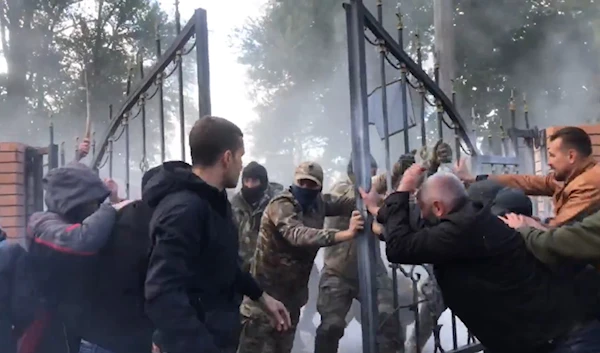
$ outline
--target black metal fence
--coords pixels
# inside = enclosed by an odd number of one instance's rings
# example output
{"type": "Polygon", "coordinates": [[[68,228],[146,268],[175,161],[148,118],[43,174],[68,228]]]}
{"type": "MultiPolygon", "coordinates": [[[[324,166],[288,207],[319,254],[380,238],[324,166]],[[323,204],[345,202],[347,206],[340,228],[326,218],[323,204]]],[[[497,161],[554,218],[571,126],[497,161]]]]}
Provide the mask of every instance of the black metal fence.
{"type": "MultiPolygon", "coordinates": [[[[161,40],[157,33],[155,52],[158,59],[146,73],[148,60],[138,53],[135,65],[130,65],[126,88],[126,98],[116,111],[112,105],[107,107],[108,127],[97,139],[95,131],[90,134],[91,145],[89,165],[108,177],[114,177],[116,168],[124,172],[124,197],[131,197],[131,171],[137,168],[140,174],[148,170],[151,162],[159,163],[165,161],[169,147],[175,144],[170,140],[166,130],[167,120],[175,120],[180,138],[178,142],[182,160],[186,158],[186,115],[184,91],[184,77],[183,62],[185,57],[195,53],[195,59],[197,78],[197,91],[198,117],[210,115],[211,111],[207,16],[205,10],[197,9],[185,26],[181,27],[179,9],[176,8],[176,37],[167,49],[163,51],[161,40]],[[172,76],[177,77],[177,117],[167,116],[166,112],[165,81],[172,76]],[[136,146],[135,152],[142,154],[136,158],[140,163],[135,166],[132,151],[134,142],[136,146]],[[158,129],[158,141],[150,138],[148,132],[153,129],[158,129]],[[158,159],[150,153],[150,148],[159,145],[158,159]],[[149,116],[147,107],[152,100],[152,116],[149,116]],[[137,137],[132,139],[133,131],[137,137]],[[135,120],[136,126],[131,125],[135,120]],[[121,145],[118,149],[117,142],[121,145]]],[[[38,167],[42,165],[42,172],[64,165],[78,156],[76,151],[80,141],[76,139],[74,145],[64,141],[59,144],[55,138],[54,125],[50,122],[49,133],[50,142],[48,148],[36,148],[27,162],[32,175],[39,174],[38,167]]],[[[43,207],[43,192],[41,186],[31,190],[28,196],[32,201],[32,210],[43,207]]]]}
{"type": "MultiPolygon", "coordinates": [[[[437,59],[434,66],[434,78],[429,77],[423,68],[423,57],[420,44],[416,44],[416,62],[404,49],[404,34],[401,14],[398,14],[397,35],[396,39],[384,28],[382,0],[377,1],[377,16],[373,15],[360,0],[352,0],[344,5],[347,26],[352,138],[352,149],[360,152],[353,155],[353,164],[357,179],[363,187],[370,185],[369,166],[370,143],[369,138],[369,124],[377,126],[385,145],[386,169],[391,170],[389,136],[401,133],[403,141],[404,153],[410,153],[415,146],[410,145],[411,127],[420,126],[420,134],[422,158],[427,158],[427,117],[437,119],[435,136],[454,146],[456,159],[465,154],[471,158],[472,168],[475,172],[498,173],[518,173],[523,160],[533,165],[534,148],[539,148],[544,138],[537,128],[529,126],[528,111],[525,107],[525,129],[516,127],[516,104],[513,94],[509,99],[510,127],[500,126],[499,142],[491,134],[478,138],[475,133],[476,117],[465,122],[455,105],[457,94],[453,91],[449,98],[438,85],[440,68],[437,59]],[[379,55],[379,80],[370,78],[365,54],[367,45],[375,46],[379,55]],[[408,92],[418,92],[420,104],[416,123],[412,123],[409,108],[413,106],[408,92]],[[387,99],[391,90],[400,92],[397,104],[390,104],[387,99]],[[368,90],[368,82],[379,81],[376,89],[368,90]],[[524,157],[518,153],[523,146],[527,152],[524,157]],[[374,112],[372,106],[376,106],[382,111],[374,112]],[[396,73],[393,79],[389,79],[392,70],[396,73]],[[397,111],[389,111],[391,107],[396,107],[397,111]]],[[[397,311],[410,309],[414,314],[414,327],[413,342],[414,350],[408,353],[420,353],[425,343],[433,336],[435,352],[477,352],[485,350],[470,333],[464,342],[459,342],[456,316],[451,316],[452,345],[442,346],[440,334],[442,326],[438,324],[439,317],[446,310],[433,276],[422,275],[431,272],[427,265],[410,267],[392,264],[394,290],[398,290],[399,277],[404,276],[412,282],[413,303],[405,308],[398,303],[398,293],[393,297],[397,311]],[[430,290],[418,290],[425,285],[430,290]]],[[[361,293],[363,333],[363,353],[376,353],[377,306],[374,288],[374,256],[377,246],[373,237],[363,236],[358,238],[359,246],[359,270],[361,293]]],[[[391,188],[391,175],[388,179],[388,188],[391,188]]],[[[358,200],[358,208],[362,210],[362,202],[358,200]]]]}

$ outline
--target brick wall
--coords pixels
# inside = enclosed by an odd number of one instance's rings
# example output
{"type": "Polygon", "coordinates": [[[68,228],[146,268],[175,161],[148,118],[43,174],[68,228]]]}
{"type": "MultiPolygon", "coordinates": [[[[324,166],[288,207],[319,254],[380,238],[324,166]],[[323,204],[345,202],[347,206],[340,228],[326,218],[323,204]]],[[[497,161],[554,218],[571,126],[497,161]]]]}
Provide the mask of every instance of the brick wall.
{"type": "Polygon", "coordinates": [[[24,236],[26,223],[25,196],[25,145],[17,143],[0,143],[0,224],[9,237],[15,238],[24,236]]]}

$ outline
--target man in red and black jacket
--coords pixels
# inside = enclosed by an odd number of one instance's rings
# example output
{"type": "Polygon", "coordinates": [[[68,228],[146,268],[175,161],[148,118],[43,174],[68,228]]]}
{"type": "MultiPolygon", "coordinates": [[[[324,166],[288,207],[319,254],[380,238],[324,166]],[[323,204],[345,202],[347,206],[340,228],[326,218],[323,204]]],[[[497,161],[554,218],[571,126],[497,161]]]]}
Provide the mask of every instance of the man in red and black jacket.
{"type": "MultiPolygon", "coordinates": [[[[78,305],[71,305],[86,299],[81,297],[83,292],[82,288],[86,265],[108,241],[117,216],[117,210],[129,202],[124,202],[114,205],[102,204],[111,192],[93,170],[78,162],[74,162],[64,167],[51,170],[44,179],[46,211],[35,213],[30,217],[27,232],[27,242],[28,252],[19,254],[12,264],[15,275],[9,288],[11,299],[10,306],[13,316],[14,334],[19,338],[17,353],[53,353],[78,352],[79,338],[71,334],[81,313],[78,305]]],[[[13,252],[19,252],[10,246],[13,252]]]]}

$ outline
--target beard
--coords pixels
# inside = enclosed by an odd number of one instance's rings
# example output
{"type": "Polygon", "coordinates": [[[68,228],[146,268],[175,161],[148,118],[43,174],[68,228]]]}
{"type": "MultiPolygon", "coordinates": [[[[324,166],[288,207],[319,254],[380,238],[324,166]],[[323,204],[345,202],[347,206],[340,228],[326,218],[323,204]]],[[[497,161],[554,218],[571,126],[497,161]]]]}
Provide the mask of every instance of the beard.
{"type": "Polygon", "coordinates": [[[238,171],[232,171],[228,172],[225,174],[224,187],[229,189],[230,188],[236,188],[238,183],[241,170],[236,170],[238,171]]]}
{"type": "Polygon", "coordinates": [[[554,179],[559,182],[564,182],[566,179],[566,173],[557,173],[555,170],[554,175],[554,179]]]}

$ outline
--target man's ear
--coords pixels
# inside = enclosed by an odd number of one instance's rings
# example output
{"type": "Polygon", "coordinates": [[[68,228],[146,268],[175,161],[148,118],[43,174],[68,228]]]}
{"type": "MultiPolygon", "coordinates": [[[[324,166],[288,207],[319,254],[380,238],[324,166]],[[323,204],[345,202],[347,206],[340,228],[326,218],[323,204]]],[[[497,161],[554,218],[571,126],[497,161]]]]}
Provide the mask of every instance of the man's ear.
{"type": "Polygon", "coordinates": [[[230,150],[226,150],[228,151],[225,151],[222,157],[222,162],[228,165],[232,162],[234,157],[232,151],[230,150]]]}

